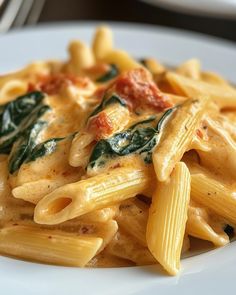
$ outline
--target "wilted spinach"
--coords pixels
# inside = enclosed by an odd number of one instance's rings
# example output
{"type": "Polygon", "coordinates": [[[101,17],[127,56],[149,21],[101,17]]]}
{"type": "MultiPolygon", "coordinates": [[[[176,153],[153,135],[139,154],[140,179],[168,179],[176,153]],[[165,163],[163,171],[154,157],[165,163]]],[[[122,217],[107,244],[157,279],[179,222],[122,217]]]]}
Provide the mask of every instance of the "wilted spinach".
{"type": "Polygon", "coordinates": [[[9,154],[15,141],[24,134],[29,127],[36,122],[46,111],[50,109],[48,106],[43,104],[44,93],[38,92],[32,92],[22,96],[18,97],[17,99],[4,105],[0,107],[0,153],[9,154]]]}
{"type": "Polygon", "coordinates": [[[156,127],[147,126],[147,124],[155,120],[155,117],[152,117],[147,120],[139,122],[132,126],[128,129],[122,132],[114,134],[112,137],[98,141],[94,148],[89,161],[89,167],[93,168],[94,167],[103,165],[107,159],[112,158],[116,156],[124,156],[132,153],[136,153],[141,155],[146,163],[151,163],[152,159],[152,150],[157,144],[159,140],[161,130],[164,123],[166,121],[176,108],[173,108],[166,111],[161,117],[158,121],[156,127]]]}
{"type": "Polygon", "coordinates": [[[32,151],[36,144],[36,140],[38,135],[42,129],[46,124],[46,122],[42,121],[38,121],[27,128],[21,135],[17,140],[14,145],[9,158],[8,169],[9,167],[9,172],[12,174],[20,168],[20,167],[26,160],[30,155],[32,151]]]}
{"type": "Polygon", "coordinates": [[[57,146],[57,143],[65,138],[52,138],[35,146],[26,160],[26,162],[29,162],[34,161],[38,158],[48,155],[54,152],[57,146]]]}
{"type": "Polygon", "coordinates": [[[119,73],[119,71],[116,65],[112,64],[110,66],[110,70],[102,76],[97,79],[96,82],[103,83],[108,81],[116,77],[119,73]]]}
{"type": "Polygon", "coordinates": [[[4,136],[10,133],[15,131],[19,126],[19,125],[24,119],[30,115],[33,110],[41,103],[44,97],[44,93],[36,91],[38,92],[32,92],[25,95],[19,97],[15,100],[8,103],[2,106],[0,106],[0,137],[4,136]]]}

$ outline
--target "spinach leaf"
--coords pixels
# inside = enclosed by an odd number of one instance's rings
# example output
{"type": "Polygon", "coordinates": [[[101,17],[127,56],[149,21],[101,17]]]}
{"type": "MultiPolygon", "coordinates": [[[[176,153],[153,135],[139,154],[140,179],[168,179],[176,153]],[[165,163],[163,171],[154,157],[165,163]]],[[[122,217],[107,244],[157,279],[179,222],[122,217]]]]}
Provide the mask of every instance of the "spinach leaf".
{"type": "Polygon", "coordinates": [[[102,101],[94,110],[90,115],[89,118],[96,115],[100,112],[106,108],[106,106],[111,105],[109,104],[117,103],[117,102],[121,105],[125,107],[126,107],[126,102],[121,98],[117,95],[115,94],[114,93],[111,97],[107,98],[106,99],[105,95],[102,101]]]}
{"type": "Polygon", "coordinates": [[[50,109],[48,105],[43,105],[44,94],[40,92],[33,92],[20,97],[15,100],[5,105],[0,108],[0,121],[1,125],[0,140],[0,153],[9,154],[15,141],[24,134],[27,129],[33,124],[37,122],[38,118],[40,118],[46,111],[50,109]]]}
{"type": "Polygon", "coordinates": [[[21,136],[18,138],[14,145],[11,153],[9,159],[9,172],[12,174],[20,168],[20,167],[29,156],[31,152],[36,144],[35,142],[37,138],[38,135],[43,128],[46,124],[46,122],[44,121],[39,121],[35,123],[34,123],[22,132],[21,136]]]}
{"type": "Polygon", "coordinates": [[[16,130],[21,122],[33,111],[35,107],[41,103],[44,97],[43,93],[36,91],[38,92],[32,92],[25,95],[19,97],[15,100],[8,103],[0,107],[0,137],[4,136],[16,130]]]}
{"type": "Polygon", "coordinates": [[[155,128],[151,126],[146,125],[156,119],[152,117],[147,120],[139,122],[135,124],[128,129],[122,132],[113,135],[112,137],[98,141],[94,148],[89,161],[89,167],[93,168],[96,166],[100,166],[104,164],[107,159],[113,158],[117,156],[124,156],[129,154],[134,153],[140,154],[146,163],[152,163],[152,151],[154,147],[158,144],[160,136],[159,136],[164,123],[166,121],[176,108],[173,108],[168,110],[162,115],[157,124],[155,128]]]}
{"type": "Polygon", "coordinates": [[[102,76],[97,79],[96,82],[103,83],[108,81],[116,77],[119,73],[117,66],[113,64],[110,65],[110,70],[102,76]]]}
{"type": "Polygon", "coordinates": [[[54,152],[57,146],[57,143],[65,138],[52,138],[48,140],[35,146],[26,160],[26,162],[28,162],[35,161],[37,158],[45,156],[50,154],[54,152]]]}

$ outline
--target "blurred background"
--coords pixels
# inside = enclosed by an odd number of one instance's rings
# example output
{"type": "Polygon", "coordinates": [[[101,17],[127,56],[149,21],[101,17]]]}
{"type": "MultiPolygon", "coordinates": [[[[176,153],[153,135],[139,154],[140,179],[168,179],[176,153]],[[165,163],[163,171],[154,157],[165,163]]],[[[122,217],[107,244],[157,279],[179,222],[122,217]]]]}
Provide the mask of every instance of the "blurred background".
{"type": "Polygon", "coordinates": [[[99,20],[122,21],[155,24],[165,26],[195,31],[215,36],[234,41],[236,41],[236,0],[139,0],[118,0],[120,1],[110,0],[0,0],[0,32],[6,32],[14,27],[21,27],[38,23],[68,21],[99,20]]]}

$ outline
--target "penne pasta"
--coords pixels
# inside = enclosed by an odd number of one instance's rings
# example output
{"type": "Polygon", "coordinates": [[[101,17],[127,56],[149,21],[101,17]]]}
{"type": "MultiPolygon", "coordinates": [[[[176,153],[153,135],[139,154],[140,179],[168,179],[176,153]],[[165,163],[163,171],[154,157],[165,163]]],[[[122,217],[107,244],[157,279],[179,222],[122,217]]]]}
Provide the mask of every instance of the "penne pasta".
{"type": "Polygon", "coordinates": [[[156,147],[153,154],[153,162],[158,181],[163,181],[167,180],[175,165],[179,161],[180,161],[183,155],[190,147],[195,132],[203,115],[206,110],[208,99],[207,97],[202,97],[197,100],[192,100],[188,101],[179,107],[174,113],[170,119],[167,123],[166,127],[162,135],[159,143],[156,147]]]}
{"type": "Polygon", "coordinates": [[[103,24],[97,28],[90,46],[81,40],[72,40],[68,47],[68,58],[63,61],[52,60],[35,62],[18,71],[0,76],[0,254],[50,264],[85,267],[111,267],[159,264],[171,275],[177,275],[180,270],[180,256],[190,256],[205,244],[221,247],[233,240],[236,234],[236,187],[235,183],[236,163],[236,88],[216,72],[202,72],[201,63],[197,58],[190,59],[177,66],[163,64],[156,59],[147,56],[135,57],[128,52],[114,47],[112,30],[103,24]]]}
{"type": "Polygon", "coordinates": [[[95,33],[92,46],[94,54],[97,60],[101,60],[111,51],[113,47],[113,43],[112,32],[109,27],[105,26],[101,26],[99,27],[98,27],[95,33]]]}
{"type": "Polygon", "coordinates": [[[145,247],[147,246],[146,237],[146,229],[148,214],[148,206],[143,203],[144,202],[139,201],[136,199],[128,200],[124,202],[120,205],[120,211],[117,217],[116,218],[117,221],[119,226],[136,239],[141,245],[145,247]]]}
{"type": "Polygon", "coordinates": [[[171,85],[173,87],[177,94],[181,95],[185,95],[190,98],[194,97],[197,98],[200,96],[205,95],[209,96],[220,108],[235,108],[236,104],[236,91],[233,87],[227,88],[227,92],[224,86],[220,85],[213,85],[209,83],[201,81],[196,81],[192,79],[184,77],[178,74],[171,72],[166,74],[166,78],[171,85]]]}
{"type": "Polygon", "coordinates": [[[193,169],[190,168],[191,174],[191,197],[197,202],[210,209],[217,214],[232,222],[234,225],[236,222],[236,205],[235,190],[227,184],[222,183],[217,180],[203,169],[199,167],[193,169]]]}
{"type": "Polygon", "coordinates": [[[29,260],[34,259],[38,261],[46,263],[59,264],[71,266],[85,266],[96,254],[102,244],[102,238],[81,237],[47,231],[36,230],[34,227],[14,226],[13,227],[5,228],[0,230],[0,252],[6,255],[10,255],[18,257],[22,257],[29,260]]]}
{"type": "Polygon", "coordinates": [[[186,165],[182,162],[178,162],[175,167],[170,177],[170,179],[165,182],[160,182],[153,196],[148,219],[146,236],[149,249],[158,262],[166,269],[169,274],[175,275],[179,272],[180,266],[180,258],[183,242],[187,217],[187,212],[190,196],[190,174],[186,165]]]}
{"type": "Polygon", "coordinates": [[[222,228],[220,230],[216,231],[213,226],[210,225],[210,218],[208,214],[205,209],[202,208],[202,207],[191,204],[189,207],[188,212],[188,218],[186,228],[186,232],[190,235],[194,237],[212,242],[215,246],[219,246],[217,247],[223,246],[229,243],[229,238],[222,228]]]}
{"type": "Polygon", "coordinates": [[[78,41],[72,41],[69,46],[68,50],[70,55],[70,60],[68,66],[69,71],[73,73],[77,74],[81,73],[81,70],[92,66],[95,62],[94,56],[91,50],[87,45],[82,42],[78,41]]]}
{"type": "Polygon", "coordinates": [[[177,73],[184,76],[195,80],[199,80],[201,76],[201,65],[198,59],[190,59],[179,66],[176,70],[177,73]]]}
{"type": "Polygon", "coordinates": [[[103,61],[110,64],[116,64],[120,71],[124,71],[131,70],[137,68],[144,67],[134,59],[126,52],[122,50],[115,49],[115,50],[110,51],[104,56],[103,61]]]}
{"type": "Polygon", "coordinates": [[[147,167],[146,171],[134,166],[133,168],[117,168],[110,172],[105,173],[71,184],[66,185],[54,191],[45,197],[36,205],[34,218],[35,222],[45,224],[55,224],[77,217],[94,210],[109,206],[145,191],[150,187],[153,181],[153,177],[151,172],[147,167]]]}

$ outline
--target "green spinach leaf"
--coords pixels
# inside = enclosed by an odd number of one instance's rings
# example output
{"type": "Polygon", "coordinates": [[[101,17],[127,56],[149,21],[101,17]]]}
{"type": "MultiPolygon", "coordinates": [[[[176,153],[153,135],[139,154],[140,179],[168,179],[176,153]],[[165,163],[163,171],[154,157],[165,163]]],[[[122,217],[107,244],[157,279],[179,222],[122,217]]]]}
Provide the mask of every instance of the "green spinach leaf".
{"type": "Polygon", "coordinates": [[[35,146],[26,160],[26,162],[29,162],[34,161],[38,158],[51,154],[55,151],[58,142],[64,139],[65,138],[52,138],[35,146]]]}
{"type": "Polygon", "coordinates": [[[96,82],[103,83],[108,81],[116,77],[119,73],[119,71],[116,65],[112,64],[110,66],[110,70],[102,76],[97,79],[96,82]]]}
{"type": "Polygon", "coordinates": [[[44,93],[36,91],[38,92],[32,92],[25,95],[19,97],[15,100],[8,103],[0,107],[0,137],[4,136],[16,130],[21,122],[41,103],[44,97],[44,93]]]}
{"type": "Polygon", "coordinates": [[[124,156],[132,153],[136,153],[141,155],[146,163],[151,163],[152,159],[152,151],[154,147],[158,144],[160,136],[159,136],[164,123],[166,121],[176,108],[173,108],[166,111],[161,117],[158,121],[156,127],[148,126],[146,125],[156,119],[152,117],[147,120],[139,122],[135,124],[128,129],[122,132],[113,135],[112,137],[98,141],[94,148],[89,161],[89,167],[92,168],[103,165],[108,159],[113,158],[117,156],[124,156]]]}
{"type": "Polygon", "coordinates": [[[20,167],[29,156],[33,149],[36,144],[36,140],[38,135],[43,128],[46,124],[46,122],[44,121],[39,121],[35,123],[34,123],[26,129],[24,131],[14,144],[14,145],[9,158],[9,172],[12,174],[20,168],[20,167]]]}
{"type": "Polygon", "coordinates": [[[0,140],[0,153],[5,154],[9,154],[11,151],[13,145],[26,131],[31,125],[35,124],[40,117],[48,110],[50,109],[49,106],[43,104],[44,93],[39,92],[32,92],[20,97],[19,97],[14,101],[0,107],[0,121],[1,125],[0,140]]]}

